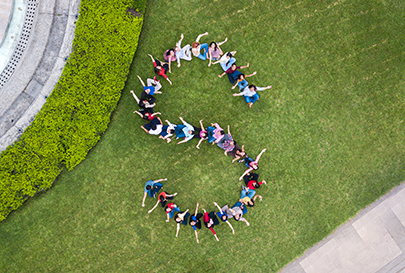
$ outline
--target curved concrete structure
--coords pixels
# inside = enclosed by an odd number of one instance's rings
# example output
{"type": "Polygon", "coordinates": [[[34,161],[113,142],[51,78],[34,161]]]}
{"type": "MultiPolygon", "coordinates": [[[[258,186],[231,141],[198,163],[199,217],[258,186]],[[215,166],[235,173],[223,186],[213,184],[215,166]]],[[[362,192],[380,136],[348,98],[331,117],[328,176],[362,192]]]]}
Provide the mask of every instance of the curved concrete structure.
{"type": "Polygon", "coordinates": [[[12,15],[14,1],[12,0],[0,0],[0,46],[1,46],[5,37],[12,15]]]}
{"type": "Polygon", "coordinates": [[[66,60],[71,52],[76,20],[78,16],[80,0],[28,0],[28,6],[25,21],[31,33],[29,34],[23,30],[19,43],[5,70],[0,74],[0,80],[8,78],[0,90],[0,151],[4,150],[9,145],[13,143],[32,122],[56,84],[61,74],[66,60]]]}

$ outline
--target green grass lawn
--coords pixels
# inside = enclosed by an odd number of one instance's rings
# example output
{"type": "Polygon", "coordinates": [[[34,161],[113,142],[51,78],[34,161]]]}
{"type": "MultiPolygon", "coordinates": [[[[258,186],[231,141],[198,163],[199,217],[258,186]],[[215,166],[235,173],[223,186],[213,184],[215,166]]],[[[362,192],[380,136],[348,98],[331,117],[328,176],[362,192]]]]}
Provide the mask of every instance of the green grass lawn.
{"type": "Polygon", "coordinates": [[[2,272],[138,272],[143,271],[162,272],[224,271],[235,272],[276,272],[370,203],[404,180],[405,141],[404,122],[404,32],[405,2],[400,0],[320,1],[254,1],[246,0],[224,1],[193,0],[169,1],[149,0],[143,30],[126,88],[108,130],[86,160],[72,171],[63,173],[52,189],[30,200],[0,224],[0,267],[2,272]],[[216,242],[210,231],[203,227],[199,232],[200,244],[196,244],[193,229],[183,226],[176,240],[174,222],[166,223],[162,209],[146,214],[155,201],[148,198],[145,209],[141,207],[144,182],[149,179],[169,178],[164,187],[166,191],[179,193],[175,200],[182,209],[194,210],[196,202],[208,210],[214,210],[213,202],[234,204],[239,199],[241,183],[237,180],[244,170],[242,164],[232,164],[219,148],[203,143],[200,150],[195,149],[196,140],[180,145],[165,142],[140,130],[143,120],[131,113],[138,108],[128,90],[134,89],[139,96],[142,89],[136,74],[145,79],[154,75],[148,52],[161,59],[163,52],[177,42],[182,32],[185,36],[183,44],[193,42],[197,35],[206,31],[211,33],[200,42],[230,40],[221,47],[226,51],[237,50],[237,65],[251,64],[244,72],[259,72],[248,81],[259,86],[273,85],[272,90],[259,93],[262,98],[249,109],[242,97],[232,97],[231,85],[226,77],[219,79],[221,68],[198,59],[188,62],[183,60],[181,68],[173,67],[171,77],[173,87],[163,80],[163,95],[157,95],[157,110],[163,113],[163,118],[177,123],[179,115],[196,126],[201,118],[205,125],[215,121],[224,127],[230,123],[233,136],[254,157],[264,148],[268,149],[261,158],[259,175],[269,183],[257,191],[265,198],[245,215],[251,226],[232,221],[236,234],[232,235],[228,226],[223,224],[215,228],[221,242],[216,242]]]}

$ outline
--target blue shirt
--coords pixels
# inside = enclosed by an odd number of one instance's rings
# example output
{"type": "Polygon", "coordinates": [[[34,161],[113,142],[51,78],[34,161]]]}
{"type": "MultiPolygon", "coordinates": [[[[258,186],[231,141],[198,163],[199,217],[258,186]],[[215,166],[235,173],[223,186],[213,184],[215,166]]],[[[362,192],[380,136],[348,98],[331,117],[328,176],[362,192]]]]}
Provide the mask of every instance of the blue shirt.
{"type": "Polygon", "coordinates": [[[182,131],[184,132],[185,136],[185,140],[186,142],[193,138],[194,137],[194,127],[186,122],[184,122],[185,127],[184,127],[182,131]],[[193,133],[191,134],[190,135],[189,131],[192,131],[193,133]]]}
{"type": "Polygon", "coordinates": [[[148,180],[145,184],[144,192],[148,192],[147,188],[145,187],[149,186],[153,187],[155,183],[156,182],[152,180],[148,180]]]}
{"type": "Polygon", "coordinates": [[[154,95],[155,91],[155,87],[153,86],[145,86],[143,87],[145,91],[146,90],[149,89],[150,90],[149,95],[154,95]]]}
{"type": "Polygon", "coordinates": [[[217,216],[224,222],[228,221],[227,220],[226,218],[226,220],[222,220],[222,216],[225,216],[223,215],[227,216],[228,219],[228,215],[224,212],[220,213],[222,212],[220,210],[218,213],[217,211],[217,216]]]}

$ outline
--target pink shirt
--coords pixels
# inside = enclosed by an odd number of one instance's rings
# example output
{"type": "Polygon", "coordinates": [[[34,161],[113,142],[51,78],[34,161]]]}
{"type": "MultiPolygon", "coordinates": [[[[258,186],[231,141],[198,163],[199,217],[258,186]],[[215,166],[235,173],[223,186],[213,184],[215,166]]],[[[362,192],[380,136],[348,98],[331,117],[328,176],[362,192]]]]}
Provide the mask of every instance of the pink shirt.
{"type": "Polygon", "coordinates": [[[176,57],[175,55],[173,56],[169,55],[169,56],[166,55],[169,50],[166,50],[163,56],[165,60],[165,61],[169,62],[169,60],[172,62],[176,61],[176,57]]]}

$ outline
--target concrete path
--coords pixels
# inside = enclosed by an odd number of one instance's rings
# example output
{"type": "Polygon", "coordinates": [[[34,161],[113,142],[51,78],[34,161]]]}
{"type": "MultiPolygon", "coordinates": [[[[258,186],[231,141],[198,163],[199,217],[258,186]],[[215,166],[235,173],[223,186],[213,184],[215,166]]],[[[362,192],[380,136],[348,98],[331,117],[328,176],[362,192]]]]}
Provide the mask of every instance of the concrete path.
{"type": "Polygon", "coordinates": [[[15,141],[32,122],[50,94],[58,81],[66,61],[70,54],[74,37],[75,25],[78,17],[80,0],[26,0],[28,4],[23,31],[16,49],[7,66],[0,74],[0,151],[4,150],[15,141]]]}
{"type": "Polygon", "coordinates": [[[304,255],[282,269],[281,273],[357,273],[383,273],[387,272],[394,273],[405,273],[405,183],[402,184],[359,213],[357,216],[341,226],[332,234],[307,251],[304,255]]]}
{"type": "Polygon", "coordinates": [[[1,46],[4,36],[6,33],[9,23],[11,19],[13,4],[13,0],[0,0],[0,44],[1,46]]]}

